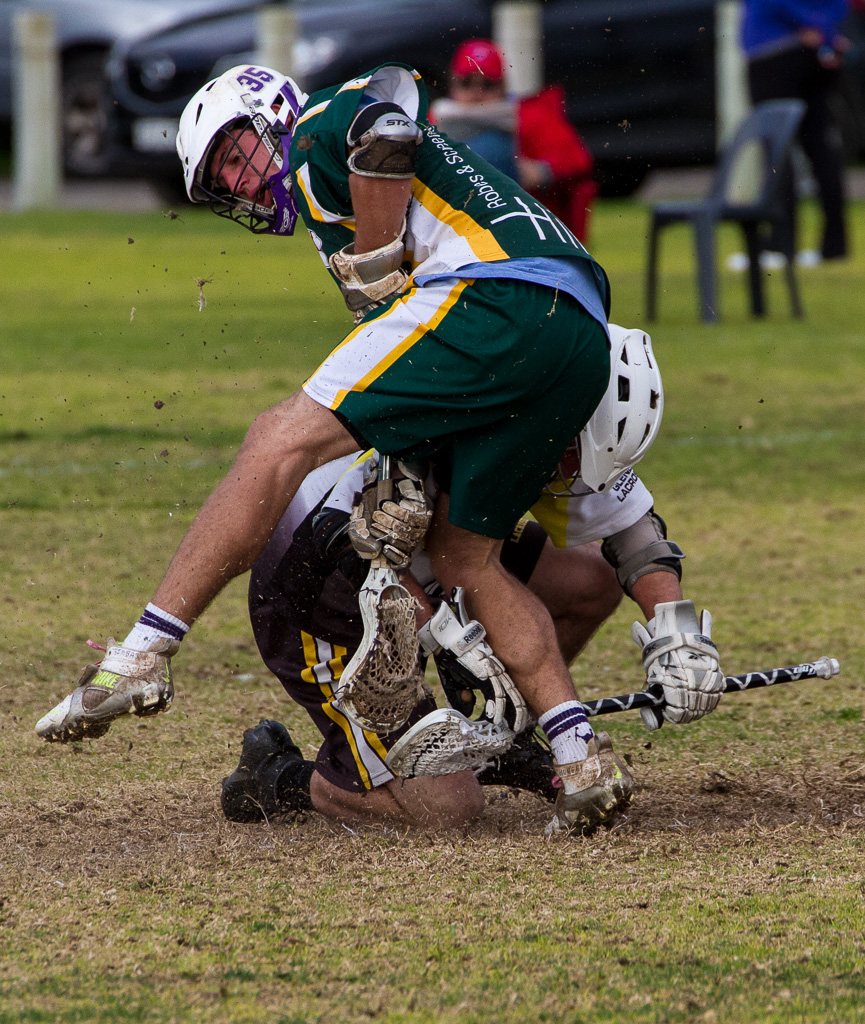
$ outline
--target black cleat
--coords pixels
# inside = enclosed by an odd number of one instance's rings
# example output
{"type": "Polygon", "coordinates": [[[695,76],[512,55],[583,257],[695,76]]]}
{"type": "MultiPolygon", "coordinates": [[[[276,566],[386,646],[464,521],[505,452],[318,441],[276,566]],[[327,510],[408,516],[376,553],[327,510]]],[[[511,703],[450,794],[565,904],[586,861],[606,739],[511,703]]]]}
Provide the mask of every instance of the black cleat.
{"type": "Polygon", "coordinates": [[[534,732],[528,731],[519,734],[510,750],[478,775],[479,782],[483,785],[497,785],[523,789],[537,794],[549,802],[555,802],[558,791],[552,783],[556,770],[552,756],[548,748],[542,743],[534,732]]]}
{"type": "Polygon", "coordinates": [[[245,823],[263,821],[279,813],[313,809],[309,794],[309,784],[314,764],[305,760],[283,724],[273,720],[262,720],[257,726],[246,730],[243,735],[243,745],[239,763],[235,771],[222,782],[221,805],[226,818],[231,821],[245,823]]]}

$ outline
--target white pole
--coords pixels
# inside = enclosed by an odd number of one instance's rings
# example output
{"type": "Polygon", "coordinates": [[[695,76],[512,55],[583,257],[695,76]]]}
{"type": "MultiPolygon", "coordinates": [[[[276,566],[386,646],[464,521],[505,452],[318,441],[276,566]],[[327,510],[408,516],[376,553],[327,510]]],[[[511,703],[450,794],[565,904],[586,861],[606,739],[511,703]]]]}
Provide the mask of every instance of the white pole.
{"type": "Polygon", "coordinates": [[[62,181],[60,107],[61,86],[53,23],[49,15],[28,11],[16,11],[13,20],[14,63],[13,84],[13,208],[20,209],[57,206],[62,181]]]}
{"type": "Polygon", "coordinates": [[[505,58],[505,86],[508,93],[517,96],[531,95],[540,91],[544,84],[544,73],[542,43],[542,5],[532,0],[503,0],[493,6],[493,38],[503,51],[505,58]]]}
{"type": "Polygon", "coordinates": [[[740,31],[743,9],[742,0],[723,0],[716,6],[716,145],[719,150],[728,141],[750,109],[746,59],[740,45],[740,31]]]}
{"type": "Polygon", "coordinates": [[[297,29],[295,15],[290,5],[263,9],[258,15],[258,61],[262,66],[272,68],[292,77],[302,86],[302,82],[294,72],[292,68],[293,49],[297,40],[297,29]]]}

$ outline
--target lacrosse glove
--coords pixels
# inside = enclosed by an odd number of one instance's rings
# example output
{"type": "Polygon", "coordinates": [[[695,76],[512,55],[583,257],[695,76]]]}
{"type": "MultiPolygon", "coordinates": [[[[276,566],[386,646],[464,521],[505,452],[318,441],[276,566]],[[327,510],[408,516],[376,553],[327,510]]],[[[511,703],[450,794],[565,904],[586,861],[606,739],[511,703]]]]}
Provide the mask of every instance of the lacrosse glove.
{"type": "Polygon", "coordinates": [[[643,652],[643,665],[647,674],[645,690],[657,696],[663,695],[665,705],[661,708],[642,708],[641,713],[644,723],[650,731],[660,728],[664,720],[676,724],[684,724],[693,721],[714,710],[724,690],[725,678],[720,668],[717,649],[711,638],[711,615],[705,609],[698,624],[693,601],[676,601],[656,604],[654,617],[645,628],[639,621],[633,624],[631,635],[643,652]]]}
{"type": "Polygon", "coordinates": [[[328,575],[337,570],[342,573],[355,593],[359,592],[365,581],[369,571],[369,564],[359,556],[353,545],[349,536],[350,513],[337,509],[325,508],[314,515],[312,526],[313,549],[322,566],[324,574],[328,575]]]}
{"type": "Polygon", "coordinates": [[[399,461],[398,466],[406,477],[392,481],[394,492],[391,497],[380,501],[378,495],[378,484],[376,476],[366,485],[354,504],[348,528],[348,535],[354,548],[361,557],[369,560],[383,556],[395,569],[405,569],[410,565],[413,552],[422,543],[432,519],[432,506],[425,494],[423,480],[404,463],[399,461]]]}
{"type": "MultiPolygon", "coordinates": [[[[464,691],[480,690],[486,699],[485,715],[496,726],[506,723],[516,734],[522,732],[528,724],[529,716],[525,701],[503,665],[485,639],[485,629],[478,621],[469,619],[465,606],[463,588],[454,588],[452,603],[443,602],[429,621],[419,628],[418,635],[422,650],[428,656],[433,654],[447,696],[453,693],[462,695],[464,691]]],[[[459,701],[463,706],[468,702],[460,695],[459,701]]]]}

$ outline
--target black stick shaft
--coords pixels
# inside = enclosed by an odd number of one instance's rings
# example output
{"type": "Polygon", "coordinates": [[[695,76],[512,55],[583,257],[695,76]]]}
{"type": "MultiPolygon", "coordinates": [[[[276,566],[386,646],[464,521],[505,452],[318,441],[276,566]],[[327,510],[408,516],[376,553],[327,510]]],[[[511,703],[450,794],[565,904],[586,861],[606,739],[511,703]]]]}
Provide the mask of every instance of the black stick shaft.
{"type": "MultiPolygon", "coordinates": [[[[839,663],[834,659],[823,657],[813,662],[761,672],[754,672],[725,678],[725,693],[754,689],[810,678],[830,678],[840,671],[839,663]]],[[[654,696],[647,692],[636,692],[618,697],[609,697],[583,703],[586,715],[591,717],[646,707],[663,707],[664,703],[663,698],[654,696]]]]}

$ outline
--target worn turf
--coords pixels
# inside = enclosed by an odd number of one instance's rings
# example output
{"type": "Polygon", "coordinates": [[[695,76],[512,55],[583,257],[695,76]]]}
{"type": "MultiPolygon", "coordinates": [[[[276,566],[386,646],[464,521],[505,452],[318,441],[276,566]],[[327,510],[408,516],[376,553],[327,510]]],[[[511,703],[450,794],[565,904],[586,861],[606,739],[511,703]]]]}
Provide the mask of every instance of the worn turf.
{"type": "MultiPolygon", "coordinates": [[[[618,829],[586,840],[543,840],[549,807],[538,798],[492,787],[482,822],[465,832],[441,834],[383,827],[349,830],[315,816],[241,827],[221,818],[218,782],[236,766],[243,729],[264,717],[284,720],[309,757],[317,735],[260,663],[246,622],[243,579],[232,585],[209,610],[176,659],[178,694],[172,713],[159,719],[117,721],[103,740],[63,746],[40,743],[31,728],[70,689],[91,653],[83,641],[126,634],[205,494],[227,468],[252,416],[295,388],[348,327],[348,317],[307,240],[257,240],[192,210],[174,217],[73,214],[2,216],[4,337],[0,357],[0,522],[4,543],[0,620],[0,1021],[311,1022],[717,1022],[848,1022],[865,1020],[863,645],[861,603],[865,563],[862,285],[865,207],[853,207],[855,260],[801,273],[807,320],[792,322],[778,275],[769,280],[770,316],[759,324],[748,319],[743,279],[722,274],[722,321],[714,328],[698,324],[687,234],[671,232],[663,256],[661,321],[651,328],[667,389],[665,428],[641,471],[686,558],[686,591],[713,612],[724,671],[731,674],[830,655],[842,661],[841,676],[725,697],[717,713],[701,723],[647,734],[635,713],[603,719],[639,784],[632,810],[618,829]]],[[[592,247],[611,274],[616,322],[641,326],[646,211],[622,202],[599,205],[592,247]]],[[[639,654],[627,636],[635,608],[628,604],[598,633],[573,672],[588,699],[640,688],[639,654]]],[[[721,233],[722,254],[738,244],[733,233],[721,233]]]]}

